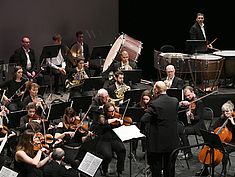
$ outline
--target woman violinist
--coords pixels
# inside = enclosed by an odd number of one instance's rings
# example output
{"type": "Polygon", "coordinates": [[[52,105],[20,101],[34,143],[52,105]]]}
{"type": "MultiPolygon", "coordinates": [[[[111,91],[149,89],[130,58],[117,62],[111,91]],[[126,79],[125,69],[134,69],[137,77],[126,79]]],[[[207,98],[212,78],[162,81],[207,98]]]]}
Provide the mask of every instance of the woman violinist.
{"type": "Polygon", "coordinates": [[[33,139],[35,135],[34,131],[30,129],[26,129],[20,136],[19,141],[16,147],[15,159],[14,166],[14,170],[18,172],[19,173],[17,177],[43,177],[43,174],[41,169],[49,160],[51,155],[45,156],[43,156],[43,153],[44,149],[42,148],[35,152],[33,139]]]}
{"type": "Polygon", "coordinates": [[[92,134],[92,133],[85,131],[80,131],[80,128],[82,124],[81,119],[76,114],[75,110],[71,107],[67,107],[64,112],[63,119],[57,126],[56,130],[55,131],[55,139],[59,139],[62,143],[62,148],[64,149],[65,153],[65,157],[64,161],[69,164],[74,168],[77,169],[78,165],[78,163],[75,158],[77,157],[81,144],[89,138],[92,134]]]}
{"type": "Polygon", "coordinates": [[[108,167],[110,162],[111,162],[113,155],[114,151],[116,153],[117,157],[117,165],[116,169],[119,176],[124,170],[124,166],[125,162],[126,151],[125,147],[123,143],[118,137],[113,130],[113,128],[117,128],[123,124],[123,119],[122,121],[120,114],[115,113],[115,107],[111,102],[110,104],[109,102],[104,104],[103,110],[104,114],[99,116],[99,117],[98,121],[94,120],[91,126],[91,130],[95,132],[95,133],[98,137],[97,148],[96,146],[97,153],[101,155],[103,159],[102,166],[102,170],[104,175],[106,175],[108,171],[108,167]]]}

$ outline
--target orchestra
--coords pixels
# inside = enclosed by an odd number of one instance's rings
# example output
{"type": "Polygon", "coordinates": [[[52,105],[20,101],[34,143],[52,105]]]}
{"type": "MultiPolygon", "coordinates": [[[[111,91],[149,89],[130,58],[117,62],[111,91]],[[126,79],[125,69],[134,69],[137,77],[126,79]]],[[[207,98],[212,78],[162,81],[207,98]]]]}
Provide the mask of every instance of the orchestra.
{"type": "MultiPolygon", "coordinates": [[[[41,85],[35,81],[27,79],[23,77],[24,69],[22,66],[15,66],[14,71],[14,77],[10,80],[0,84],[0,89],[5,90],[1,97],[0,128],[0,142],[2,142],[5,135],[9,135],[16,131],[17,138],[14,143],[15,147],[11,147],[14,152],[15,170],[22,175],[26,175],[18,166],[23,164],[24,168],[34,166],[33,170],[27,173],[37,173],[40,177],[42,174],[41,168],[50,160],[52,151],[60,147],[64,152],[62,161],[76,170],[83,159],[86,152],[92,152],[103,159],[101,166],[102,175],[107,176],[110,163],[116,154],[117,161],[116,170],[117,176],[121,176],[125,169],[126,148],[124,143],[118,137],[112,129],[122,126],[126,126],[134,124],[147,136],[152,137],[147,130],[149,127],[149,122],[153,126],[153,122],[149,120],[145,120],[137,122],[133,122],[131,116],[125,116],[125,113],[120,114],[118,109],[122,106],[129,106],[124,99],[125,92],[133,89],[124,83],[124,75],[123,70],[131,70],[137,68],[136,58],[132,59],[127,48],[120,50],[120,61],[111,61],[111,65],[108,57],[105,64],[107,71],[116,71],[110,80],[109,85],[105,85],[101,88],[95,91],[96,95],[93,96],[89,109],[85,110],[81,113],[77,113],[73,107],[72,102],[70,107],[67,107],[63,110],[64,114],[54,118],[57,121],[48,120],[50,113],[50,108],[54,100],[48,101],[45,95],[38,95],[41,85]],[[12,112],[26,110],[28,114],[20,118],[19,125],[12,130],[8,128],[7,114],[12,112]]],[[[145,116],[153,118],[152,114],[158,116],[159,110],[152,109],[152,101],[160,101],[158,92],[162,93],[161,88],[167,89],[172,88],[182,89],[184,100],[180,100],[178,110],[178,116],[170,115],[178,120],[183,122],[182,129],[186,136],[194,134],[200,135],[200,129],[206,129],[202,118],[203,108],[203,102],[197,94],[193,85],[185,84],[183,79],[175,76],[176,67],[171,63],[165,67],[166,71],[165,77],[161,78],[160,84],[162,84],[157,93],[152,93],[154,90],[153,83],[151,86],[138,83],[140,88],[145,90],[139,98],[139,102],[133,105],[137,108],[143,108],[145,112],[145,116]]],[[[77,42],[75,46],[78,53],[73,58],[76,65],[72,65],[65,74],[65,82],[63,82],[64,91],[69,94],[69,98],[65,102],[72,97],[79,97],[84,96],[83,91],[83,84],[85,79],[92,77],[88,66],[86,66],[89,62],[82,57],[83,48],[77,42]]],[[[141,139],[142,150],[145,154],[146,149],[151,150],[151,143],[146,147],[146,140],[141,139]]],[[[134,154],[137,153],[138,140],[132,142],[134,154]]],[[[230,124],[235,124],[233,118],[229,117],[230,124]]],[[[178,147],[176,136],[174,147],[178,147]]],[[[154,157],[158,156],[157,152],[153,152],[154,157]]],[[[170,149],[167,156],[168,161],[169,154],[173,149],[170,149]]],[[[161,169],[157,168],[157,173],[160,173],[161,169]]],[[[5,162],[0,162],[0,168],[5,162]]],[[[151,163],[156,159],[150,158],[151,163]]],[[[164,167],[167,174],[170,172],[164,167]]],[[[169,108],[169,110],[175,110],[175,108],[169,108]]],[[[0,157],[4,155],[2,150],[0,157]]],[[[6,144],[7,149],[10,146],[6,144]]],[[[71,51],[75,50],[74,46],[71,51]]],[[[174,98],[175,103],[174,106],[177,102],[174,98]]],[[[153,171],[155,167],[151,167],[153,171]]]]}

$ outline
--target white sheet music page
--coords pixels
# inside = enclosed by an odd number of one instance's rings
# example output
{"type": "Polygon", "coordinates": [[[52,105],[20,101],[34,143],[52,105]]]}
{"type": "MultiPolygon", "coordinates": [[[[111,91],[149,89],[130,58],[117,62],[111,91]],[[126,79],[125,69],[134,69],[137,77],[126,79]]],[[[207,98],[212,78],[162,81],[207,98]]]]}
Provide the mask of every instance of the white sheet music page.
{"type": "Polygon", "coordinates": [[[101,163],[104,160],[100,158],[88,152],[87,152],[85,156],[79,166],[78,169],[79,170],[92,177],[94,176],[101,163]]]}
{"type": "Polygon", "coordinates": [[[119,138],[123,141],[132,140],[130,139],[145,137],[145,135],[141,133],[139,129],[138,129],[136,125],[124,126],[124,125],[117,128],[114,128],[113,131],[117,134],[119,138]]]}
{"type": "Polygon", "coordinates": [[[3,177],[17,177],[18,173],[4,166],[3,165],[0,171],[0,176],[3,177]]]}

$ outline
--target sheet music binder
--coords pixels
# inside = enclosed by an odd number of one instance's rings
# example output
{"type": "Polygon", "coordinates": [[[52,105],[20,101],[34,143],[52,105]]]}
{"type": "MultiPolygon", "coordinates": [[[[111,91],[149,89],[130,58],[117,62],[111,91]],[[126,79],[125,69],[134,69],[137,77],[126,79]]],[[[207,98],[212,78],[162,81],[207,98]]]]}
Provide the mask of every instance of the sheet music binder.
{"type": "Polygon", "coordinates": [[[8,127],[9,128],[15,128],[20,127],[20,121],[21,117],[25,116],[26,114],[27,116],[27,111],[25,110],[19,110],[21,111],[17,111],[11,112],[7,115],[9,120],[8,127]]]}
{"type": "Polygon", "coordinates": [[[72,107],[73,107],[76,112],[79,113],[81,109],[83,111],[81,112],[86,112],[89,108],[90,104],[91,106],[92,100],[92,96],[83,96],[79,97],[72,97],[71,100],[73,103],[72,107]]]}
{"type": "Polygon", "coordinates": [[[48,46],[44,46],[42,51],[40,59],[41,58],[50,58],[57,57],[58,54],[61,47],[61,45],[46,45],[48,46]]]}

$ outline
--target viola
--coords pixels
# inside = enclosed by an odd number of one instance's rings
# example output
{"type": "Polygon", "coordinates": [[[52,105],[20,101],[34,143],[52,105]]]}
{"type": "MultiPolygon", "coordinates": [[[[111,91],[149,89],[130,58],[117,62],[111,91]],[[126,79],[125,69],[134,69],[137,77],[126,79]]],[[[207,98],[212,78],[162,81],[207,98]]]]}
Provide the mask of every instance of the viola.
{"type": "Polygon", "coordinates": [[[34,134],[33,140],[34,150],[37,151],[43,148],[46,148],[48,151],[50,148],[49,144],[51,144],[52,143],[54,139],[52,135],[50,134],[43,135],[42,133],[38,132],[34,134]]]}

